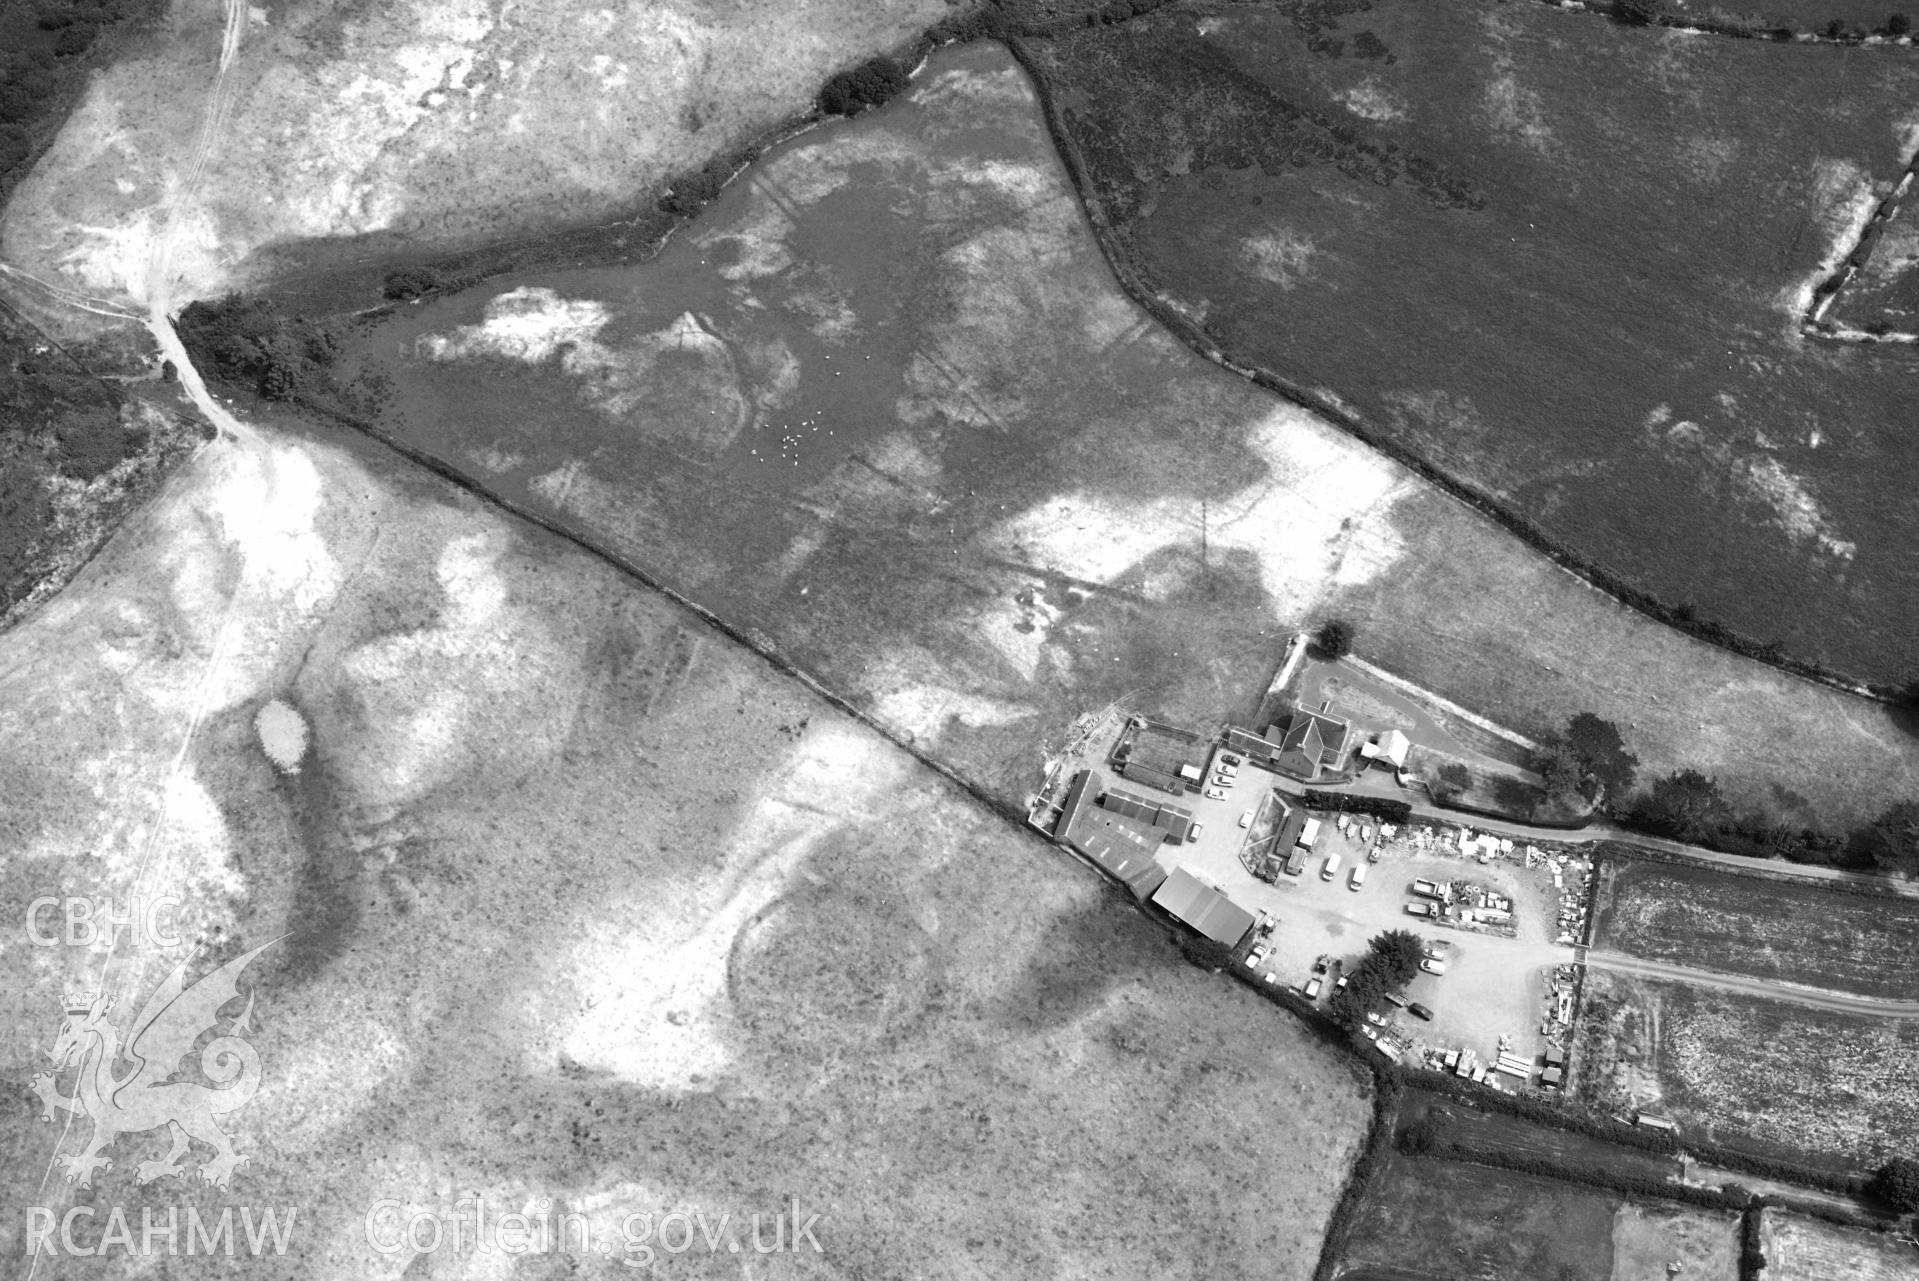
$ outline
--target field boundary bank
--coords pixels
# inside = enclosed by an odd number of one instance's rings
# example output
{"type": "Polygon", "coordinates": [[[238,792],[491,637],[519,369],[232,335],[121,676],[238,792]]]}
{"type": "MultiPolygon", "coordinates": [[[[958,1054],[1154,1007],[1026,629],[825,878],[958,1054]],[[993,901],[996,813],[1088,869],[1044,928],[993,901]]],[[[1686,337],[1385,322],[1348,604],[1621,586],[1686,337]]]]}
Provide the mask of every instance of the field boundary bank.
{"type": "Polygon", "coordinates": [[[1110,270],[1125,294],[1196,354],[1279,397],[1319,415],[1508,532],[1588,588],[1645,617],[1699,641],[1811,683],[1885,705],[1895,704],[1901,697],[1894,686],[1864,681],[1809,660],[1790,657],[1775,643],[1760,643],[1716,621],[1696,618],[1690,607],[1668,604],[1550,534],[1507,503],[1435,466],[1403,445],[1379,433],[1358,416],[1331,400],[1272,372],[1229,356],[1215,341],[1203,322],[1196,322],[1168,298],[1149,288],[1099,203],[1082,152],[1067,127],[1058,97],[1024,36],[1004,41],[1034,86],[1047,128],[1110,270]]]}
{"type": "Polygon", "coordinates": [[[1837,36],[1824,32],[1780,26],[1768,27],[1756,22],[1749,23],[1686,20],[1671,14],[1656,14],[1645,22],[1625,22],[1619,17],[1617,7],[1610,3],[1592,3],[1588,0],[1535,0],[1537,4],[1560,11],[1598,16],[1621,25],[1638,27],[1648,30],[1669,30],[1688,34],[1760,41],[1770,43],[1824,45],[1843,47],[1910,48],[1915,43],[1912,35],[1894,35],[1883,30],[1870,32],[1857,28],[1837,36]]]}
{"type": "Polygon", "coordinates": [[[1851,249],[1827,278],[1814,288],[1800,326],[1803,336],[1819,340],[1860,345],[1919,345],[1919,332],[1893,330],[1872,322],[1862,329],[1825,318],[1828,313],[1875,255],[1886,227],[1899,212],[1919,173],[1919,150],[1913,151],[1900,178],[1861,229],[1851,249]]]}
{"type": "Polygon", "coordinates": [[[1635,861],[1704,868],[1773,882],[1818,887],[1860,896],[1909,899],[1919,895],[1881,875],[1813,865],[1787,865],[1800,870],[1772,866],[1774,861],[1715,851],[1684,853],[1641,842],[1659,839],[1608,827],[1604,834],[1594,834],[1593,854],[1623,862],[1635,861]],[[1721,858],[1739,862],[1720,862],[1721,858]]]}
{"type": "Polygon", "coordinates": [[[1671,1157],[1690,1156],[1699,1162],[1731,1173],[1773,1180],[1855,1199],[1863,1189],[1865,1176],[1856,1169],[1844,1174],[1832,1167],[1809,1164],[1748,1152],[1696,1136],[1678,1137],[1667,1132],[1646,1130],[1608,1116],[1580,1110],[1578,1105],[1501,1092],[1469,1084],[1443,1072],[1414,1067],[1387,1068],[1400,1074],[1405,1088],[1420,1090],[1482,1111],[1502,1113],[1536,1125],[1564,1131],[1622,1147],[1671,1157]]]}

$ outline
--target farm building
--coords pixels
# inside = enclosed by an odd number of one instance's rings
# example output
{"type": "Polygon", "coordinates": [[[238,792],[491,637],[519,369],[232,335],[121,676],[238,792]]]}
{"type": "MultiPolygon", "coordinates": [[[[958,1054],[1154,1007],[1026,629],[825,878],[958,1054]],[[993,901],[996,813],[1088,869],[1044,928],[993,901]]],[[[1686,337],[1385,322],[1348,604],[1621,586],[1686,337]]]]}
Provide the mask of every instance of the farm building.
{"type": "Polygon", "coordinates": [[[1268,731],[1268,740],[1279,730],[1278,750],[1272,758],[1275,769],[1303,780],[1313,780],[1323,772],[1337,767],[1345,753],[1350,730],[1349,722],[1320,712],[1296,709],[1281,732],[1278,722],[1268,731]]]}
{"type": "Polygon", "coordinates": [[[1094,788],[1094,776],[1091,771],[1081,769],[1075,777],[1064,800],[1060,816],[1054,829],[1055,838],[1062,841],[1067,840],[1074,824],[1084,807],[1092,798],[1094,788]]]}
{"type": "Polygon", "coordinates": [[[1228,725],[1224,730],[1221,742],[1223,747],[1240,754],[1249,761],[1259,766],[1270,767],[1283,733],[1269,737],[1260,735],[1240,727],[1228,725]]]}
{"type": "Polygon", "coordinates": [[[1152,901],[1172,915],[1214,941],[1231,946],[1236,945],[1254,925],[1253,914],[1233,903],[1224,892],[1184,869],[1175,869],[1154,893],[1152,901]]]}
{"type": "Polygon", "coordinates": [[[1113,762],[1122,776],[1144,785],[1179,794],[1190,784],[1198,784],[1203,777],[1204,761],[1208,746],[1199,734],[1136,716],[1114,748],[1113,762]]]}
{"type": "Polygon", "coordinates": [[[1164,803],[1115,787],[1107,790],[1099,799],[1100,807],[1158,829],[1174,844],[1184,843],[1188,837],[1193,819],[1192,810],[1183,807],[1164,803]]]}

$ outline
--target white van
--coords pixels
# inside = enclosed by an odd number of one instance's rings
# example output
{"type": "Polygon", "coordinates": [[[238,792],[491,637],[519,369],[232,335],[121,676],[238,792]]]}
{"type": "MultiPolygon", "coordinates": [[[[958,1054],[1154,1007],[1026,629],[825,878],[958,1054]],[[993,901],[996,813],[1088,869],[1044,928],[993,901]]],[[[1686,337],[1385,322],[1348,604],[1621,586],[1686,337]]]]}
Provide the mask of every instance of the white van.
{"type": "Polygon", "coordinates": [[[1333,880],[1337,877],[1340,865],[1340,856],[1336,853],[1328,855],[1322,869],[1322,879],[1329,881],[1333,880]]]}
{"type": "Polygon", "coordinates": [[[1353,867],[1349,876],[1349,888],[1355,891],[1359,891],[1365,882],[1367,871],[1367,864],[1358,864],[1353,867]]]}

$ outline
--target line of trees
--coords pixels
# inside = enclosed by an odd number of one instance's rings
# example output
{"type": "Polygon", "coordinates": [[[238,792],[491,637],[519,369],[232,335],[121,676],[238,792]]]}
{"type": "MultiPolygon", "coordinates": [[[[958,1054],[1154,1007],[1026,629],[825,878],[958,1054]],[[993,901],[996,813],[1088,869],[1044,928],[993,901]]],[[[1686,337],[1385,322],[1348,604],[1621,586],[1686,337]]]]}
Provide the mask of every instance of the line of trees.
{"type": "MultiPolygon", "coordinates": [[[[1672,771],[1637,790],[1639,760],[1625,745],[1617,725],[1588,711],[1572,716],[1563,729],[1542,736],[1528,763],[1540,776],[1549,800],[1588,802],[1627,825],[1656,835],[1748,857],[1881,870],[1898,874],[1919,875],[1919,799],[1897,802],[1869,823],[1842,835],[1758,813],[1740,813],[1721,791],[1716,779],[1691,766],[1672,771]]],[[[1463,790],[1465,780],[1448,780],[1442,773],[1434,792],[1442,801],[1448,790],[1463,790]]]]}

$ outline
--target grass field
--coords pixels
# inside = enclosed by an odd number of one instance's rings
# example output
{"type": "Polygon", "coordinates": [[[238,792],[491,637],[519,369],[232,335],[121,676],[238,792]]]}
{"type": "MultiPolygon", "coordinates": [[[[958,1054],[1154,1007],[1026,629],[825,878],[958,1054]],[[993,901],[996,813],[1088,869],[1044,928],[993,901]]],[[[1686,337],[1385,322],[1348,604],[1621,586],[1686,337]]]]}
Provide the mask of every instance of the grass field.
{"type": "MultiPolygon", "coordinates": [[[[1367,1123],[1369,1083],[1354,1066],[1252,995],[1185,964],[1164,932],[1077,862],[982,808],[719,633],[558,540],[498,515],[356,437],[289,436],[257,420],[264,444],[207,449],[57,599],[0,640],[0,890],[21,905],[44,893],[181,894],[187,939],[286,937],[259,964],[254,1040],[268,1075],[261,1094],[226,1126],[253,1160],[231,1194],[301,1208],[284,1273],[321,1277],[398,1276],[409,1258],[375,1258],[362,1235],[367,1206],[384,1196],[439,1213],[474,1191],[495,1207],[547,1196],[606,1225],[627,1213],[771,1214],[799,1196],[835,1275],[1036,1275],[1071,1271],[1310,1275],[1327,1215],[1367,1123]],[[312,729],[298,774],[270,765],[254,724],[269,698],[294,706],[312,729]]],[[[0,956],[6,1073],[22,1082],[43,1065],[65,990],[100,983],[105,949],[21,947],[0,956]]],[[[70,1189],[38,1184],[62,1132],[16,1101],[0,1124],[7,1196],[65,1207],[70,1189]]],[[[131,1165],[161,1150],[153,1136],[127,1135],[97,1190],[137,1219],[193,1193],[134,1184],[131,1165]]],[[[180,956],[123,940],[113,964],[137,995],[180,956]]],[[[433,1270],[454,1276],[483,1262],[440,1255],[433,1270]]],[[[0,1248],[22,1252],[18,1216],[0,1227],[0,1248]]],[[[40,1269],[61,1278],[98,1265],[60,1259],[40,1269]]],[[[738,1271],[726,1257],[685,1266],[738,1271]]]]}
{"type": "Polygon", "coordinates": [[[196,186],[181,190],[194,167],[222,40],[222,6],[210,0],[180,0],[167,27],[102,74],[5,211],[0,250],[12,264],[100,296],[146,298],[148,254],[166,224],[173,193],[182,199],[171,264],[175,298],[206,297],[275,273],[345,263],[379,253],[424,254],[648,209],[665,179],[752,139],[810,105],[827,76],[876,52],[910,42],[931,22],[955,10],[948,0],[824,1],[800,8],[758,0],[673,0],[623,12],[589,4],[550,4],[506,14],[484,3],[413,0],[367,8],[300,1],[253,10],[226,79],[227,107],[196,186]]]}
{"type": "Polygon", "coordinates": [[[1910,1021],[1820,1010],[1794,1004],[1590,970],[1575,1057],[1581,1059],[1575,1084],[1579,1098],[1610,1110],[1644,1109],[1727,1146],[1849,1170],[1869,1169],[1903,1148],[1919,1119],[1919,1027],[1910,1021]]]}
{"type": "Polygon", "coordinates": [[[1433,1117],[1437,1140],[1467,1146],[1474,1151],[1500,1154],[1511,1158],[1552,1160],[1567,1168],[1599,1169],[1640,1178],[1663,1180],[1676,1176],[1680,1169],[1677,1158],[1616,1145],[1568,1130],[1545,1127],[1502,1112],[1475,1108],[1451,1098],[1416,1089],[1409,1090],[1401,1109],[1402,1125],[1427,1114],[1433,1117]]]}
{"type": "Polygon", "coordinates": [[[1762,1223],[1762,1248],[1767,1260],[1762,1281],[1827,1281],[1842,1277],[1852,1281],[1912,1281],[1919,1276],[1919,1253],[1909,1241],[1901,1241],[1889,1235],[1853,1230],[1776,1209],[1766,1209],[1762,1223]]]}
{"type": "Polygon", "coordinates": [[[1905,428],[1911,353],[1805,345],[1796,326],[1807,292],[1906,162],[1918,65],[1901,51],[1779,44],[1636,29],[1539,4],[1381,2],[1368,6],[1177,3],[1128,24],[1031,44],[1090,170],[1091,193],[1146,285],[1195,318],[1229,355],[1338,400],[1378,436],[1516,509],[1564,544],[1655,594],[1762,641],[1871,679],[1904,680],[1919,588],[1919,566],[1899,550],[1919,538],[1899,477],[1919,465],[1919,444],[1905,428]]]}
{"type": "Polygon", "coordinates": [[[940,53],[901,101],[778,147],[649,264],[523,275],[398,312],[350,346],[341,371],[378,393],[380,425],[497,490],[617,550],[767,642],[1017,803],[1034,784],[1034,739],[1111,700],[1191,725],[1252,715],[1293,629],[1335,612],[1355,619],[1361,655],[1517,730],[1536,733],[1586,709],[1617,721],[1648,774],[1696,763],[1743,805],[1780,809],[1796,821],[1850,826],[1908,791],[1919,745],[1875,706],[1810,686],[1677,635],[1600,597],[1495,527],[1330,426],[1193,356],[1121,295],[1100,257],[1039,121],[1030,86],[1001,50],[985,47],[940,53]]]}
{"type": "Polygon", "coordinates": [[[1614,1219],[1612,1281],[1660,1281],[1679,1276],[1694,1281],[1738,1281],[1739,1214],[1729,1211],[1716,1212],[1673,1205],[1648,1206],[1630,1203],[1621,1206],[1614,1219]]]}
{"type": "Polygon", "coordinates": [[[1343,1276],[1428,1277],[1439,1281],[1468,1276],[1494,1281],[1611,1281],[1614,1219],[1623,1202],[1617,1195],[1530,1176],[1447,1161],[1416,1159],[1394,1152],[1369,1186],[1340,1267],[1343,1276]]]}
{"type": "Polygon", "coordinates": [[[1603,864],[1593,945],[1634,955],[1867,995],[1910,998],[1919,995],[1919,976],[1911,972],[1910,959],[1919,947],[1919,903],[1909,899],[1830,893],[1811,885],[1722,876],[1702,868],[1610,859],[1603,864]]]}

